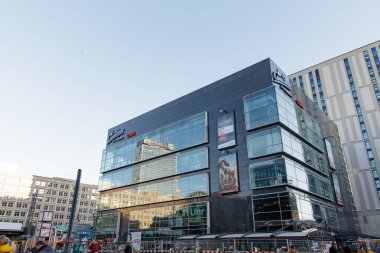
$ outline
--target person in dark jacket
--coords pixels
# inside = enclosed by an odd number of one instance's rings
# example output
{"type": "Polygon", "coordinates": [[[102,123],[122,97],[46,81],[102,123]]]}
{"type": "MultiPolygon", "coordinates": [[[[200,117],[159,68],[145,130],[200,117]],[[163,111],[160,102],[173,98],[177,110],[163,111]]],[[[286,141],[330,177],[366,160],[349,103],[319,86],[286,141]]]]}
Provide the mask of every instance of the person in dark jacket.
{"type": "Polygon", "coordinates": [[[378,245],[377,246],[375,253],[380,253],[380,244],[378,245]]]}
{"type": "Polygon", "coordinates": [[[348,247],[350,246],[346,246],[344,247],[343,248],[343,253],[352,253],[350,248],[348,247]]]}
{"type": "Polygon", "coordinates": [[[329,249],[329,253],[338,253],[336,246],[335,242],[334,244],[333,242],[331,246],[329,249]]]}
{"type": "Polygon", "coordinates": [[[42,241],[39,241],[36,243],[37,253],[55,253],[55,251],[49,246],[42,241]]]}
{"type": "Polygon", "coordinates": [[[129,241],[126,246],[124,250],[124,253],[132,253],[132,249],[131,242],[129,241]]]}
{"type": "Polygon", "coordinates": [[[38,250],[36,246],[35,246],[31,248],[30,252],[33,253],[37,253],[38,250]]]}

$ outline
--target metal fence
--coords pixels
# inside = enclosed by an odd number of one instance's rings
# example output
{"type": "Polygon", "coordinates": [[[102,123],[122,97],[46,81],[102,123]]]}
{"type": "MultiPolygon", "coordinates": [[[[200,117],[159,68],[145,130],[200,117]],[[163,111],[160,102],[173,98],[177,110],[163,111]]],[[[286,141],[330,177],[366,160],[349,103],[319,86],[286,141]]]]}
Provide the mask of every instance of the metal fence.
{"type": "Polygon", "coordinates": [[[142,241],[140,253],[166,253],[164,252],[172,253],[207,253],[226,252],[231,253],[254,252],[263,252],[286,253],[291,245],[294,245],[298,253],[302,253],[311,252],[316,253],[327,252],[331,241],[298,240],[282,239],[236,239],[233,238],[229,239],[218,239],[196,240],[159,241],[142,241]]]}

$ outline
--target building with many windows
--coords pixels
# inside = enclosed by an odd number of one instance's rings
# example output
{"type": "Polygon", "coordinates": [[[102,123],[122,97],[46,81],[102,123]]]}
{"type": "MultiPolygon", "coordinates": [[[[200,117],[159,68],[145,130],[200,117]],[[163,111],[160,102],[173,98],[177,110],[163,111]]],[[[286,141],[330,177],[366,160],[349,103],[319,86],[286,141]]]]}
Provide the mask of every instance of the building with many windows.
{"type": "Polygon", "coordinates": [[[337,128],[325,114],[297,88],[292,90],[287,77],[272,60],[267,59],[119,125],[108,130],[106,146],[102,156],[99,207],[102,215],[121,214],[120,237],[125,240],[129,232],[142,232],[143,240],[172,239],[183,236],[215,233],[252,232],[292,230],[298,231],[313,227],[340,235],[360,233],[337,128]]]}
{"type": "MultiPolygon", "coordinates": [[[[22,223],[25,227],[33,192],[37,194],[33,220],[33,224],[36,224],[40,215],[44,211],[53,211],[53,226],[68,225],[72,202],[73,195],[75,184],[75,180],[52,177],[54,178],[32,175],[19,175],[17,166],[10,164],[3,164],[0,167],[0,178],[3,178],[0,182],[0,222],[22,223]]],[[[98,195],[98,186],[94,185],[81,183],[79,192],[75,222],[82,223],[92,224],[93,214],[97,208],[96,203],[98,195]]]]}
{"type": "Polygon", "coordinates": [[[312,99],[315,105],[323,110],[337,125],[346,160],[355,203],[357,210],[362,232],[368,234],[380,236],[380,187],[379,171],[380,163],[380,93],[379,89],[380,79],[380,62],[379,58],[380,48],[380,40],[365,46],[302,70],[291,75],[290,78],[293,84],[298,86],[308,97],[312,99]]]}

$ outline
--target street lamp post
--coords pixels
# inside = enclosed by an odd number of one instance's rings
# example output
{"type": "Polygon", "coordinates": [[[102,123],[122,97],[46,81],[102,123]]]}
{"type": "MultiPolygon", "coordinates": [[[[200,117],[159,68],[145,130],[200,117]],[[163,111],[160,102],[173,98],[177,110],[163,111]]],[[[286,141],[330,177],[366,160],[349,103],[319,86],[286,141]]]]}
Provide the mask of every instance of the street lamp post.
{"type": "Polygon", "coordinates": [[[26,235],[23,235],[26,237],[25,252],[27,251],[28,245],[28,241],[31,236],[33,224],[33,219],[36,205],[37,195],[37,189],[32,195],[31,201],[29,206],[29,210],[25,226],[25,229],[26,235]]]}
{"type": "Polygon", "coordinates": [[[82,170],[80,169],[78,169],[77,176],[74,193],[72,205],[72,209],[71,210],[69,223],[67,232],[66,241],[65,243],[63,252],[66,253],[68,253],[69,246],[69,242],[71,237],[72,229],[74,218],[77,202],[79,189],[80,187],[80,182],[82,170]]]}

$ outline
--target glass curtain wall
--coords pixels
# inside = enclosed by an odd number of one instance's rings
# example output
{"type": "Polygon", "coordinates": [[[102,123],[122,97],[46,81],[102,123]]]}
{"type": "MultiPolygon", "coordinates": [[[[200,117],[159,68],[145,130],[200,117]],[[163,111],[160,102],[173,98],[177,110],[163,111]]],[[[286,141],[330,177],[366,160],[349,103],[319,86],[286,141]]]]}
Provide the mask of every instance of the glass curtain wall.
{"type": "Polygon", "coordinates": [[[263,126],[278,122],[283,124],[296,134],[298,134],[304,138],[310,143],[320,150],[323,150],[323,145],[320,128],[313,118],[300,108],[296,106],[294,101],[275,86],[274,86],[249,95],[244,98],[245,121],[247,130],[252,130],[257,128],[263,126]]]}
{"type": "Polygon", "coordinates": [[[209,194],[209,178],[208,173],[204,173],[200,174],[187,176],[181,176],[153,182],[141,184],[135,186],[102,192],[100,194],[99,208],[102,210],[119,208],[124,207],[128,207],[146,204],[177,200],[197,197],[208,196],[209,194]]]}
{"type": "Polygon", "coordinates": [[[327,226],[329,231],[334,231],[338,230],[338,221],[335,207],[320,201],[306,194],[293,190],[288,191],[261,195],[253,195],[252,199],[254,222],[255,231],[275,230],[281,227],[287,226],[289,224],[298,224],[302,228],[309,226],[313,226],[317,225],[322,227],[327,226]]]}
{"type": "Polygon", "coordinates": [[[247,136],[248,156],[250,158],[255,158],[282,152],[286,153],[295,158],[307,164],[316,170],[326,175],[328,174],[327,162],[324,156],[316,151],[306,144],[304,143],[284,129],[280,127],[276,127],[271,129],[263,131],[257,132],[247,136]]]}
{"type": "Polygon", "coordinates": [[[283,157],[283,158],[254,163],[249,165],[251,188],[254,189],[279,185],[287,184],[315,194],[328,199],[333,200],[332,188],[329,180],[310,171],[306,168],[293,160],[283,157]]]}
{"type": "Polygon", "coordinates": [[[112,232],[116,233],[117,231],[118,226],[120,217],[120,213],[111,213],[109,214],[102,214],[102,216],[96,217],[94,221],[94,226],[95,226],[97,231],[102,232],[112,232]]]}
{"type": "Polygon", "coordinates": [[[158,238],[162,240],[163,238],[168,239],[191,234],[206,234],[208,226],[207,220],[208,214],[208,202],[200,202],[198,203],[176,205],[172,205],[163,207],[151,208],[133,211],[130,212],[129,229],[131,232],[140,231],[142,232],[142,239],[151,239],[158,238]]]}
{"type": "Polygon", "coordinates": [[[105,173],[100,177],[99,184],[99,189],[100,191],[129,185],[166,177],[203,169],[208,168],[209,167],[208,156],[208,150],[206,146],[201,148],[169,155],[145,162],[123,168],[118,170],[105,173]]]}
{"type": "Polygon", "coordinates": [[[139,136],[133,137],[111,146],[103,151],[100,173],[121,167],[152,158],[201,144],[208,142],[207,129],[207,113],[204,112],[185,119],[148,133],[139,136]]]}

